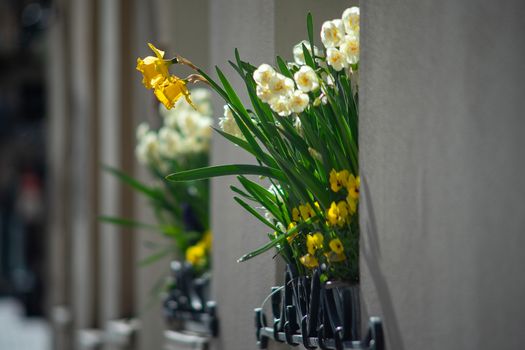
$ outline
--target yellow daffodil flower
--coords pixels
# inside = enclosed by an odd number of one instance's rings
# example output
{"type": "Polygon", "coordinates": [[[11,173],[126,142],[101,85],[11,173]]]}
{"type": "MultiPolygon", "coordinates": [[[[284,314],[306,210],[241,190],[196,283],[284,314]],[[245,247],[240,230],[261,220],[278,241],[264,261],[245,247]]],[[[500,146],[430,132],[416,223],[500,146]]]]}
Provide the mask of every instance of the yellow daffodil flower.
{"type": "Polygon", "coordinates": [[[315,254],[316,250],[324,248],[323,247],[324,236],[319,232],[314,233],[316,234],[311,235],[311,234],[307,235],[307,240],[306,242],[308,253],[312,255],[315,254]]]}
{"type": "Polygon", "coordinates": [[[328,221],[330,225],[334,226],[336,225],[340,227],[349,222],[349,218],[350,214],[348,203],[344,201],[340,201],[339,203],[332,202],[332,203],[326,214],[328,221]]]}
{"type": "Polygon", "coordinates": [[[343,170],[339,172],[338,172],[334,169],[332,169],[330,173],[330,177],[329,179],[331,191],[338,193],[343,187],[349,188],[351,180],[353,179],[355,184],[355,179],[353,175],[347,170],[343,170]]]}
{"type": "Polygon", "coordinates": [[[300,262],[306,267],[311,269],[316,267],[319,265],[318,260],[315,256],[313,256],[310,254],[306,254],[300,258],[300,262]]]}
{"type": "Polygon", "coordinates": [[[148,56],[143,59],[139,58],[137,60],[137,64],[136,69],[143,74],[143,78],[142,83],[147,89],[151,89],[162,83],[166,79],[169,77],[169,73],[168,68],[171,63],[169,60],[164,60],[164,52],[158,49],[150,43],[147,44],[155,54],[155,56],[148,56]]]}
{"type": "Polygon", "coordinates": [[[327,211],[326,216],[329,224],[333,226],[337,224],[338,213],[337,204],[334,202],[332,202],[330,207],[327,211]]]}
{"type": "Polygon", "coordinates": [[[333,169],[330,172],[330,189],[335,192],[340,192],[341,188],[346,187],[348,191],[353,190],[355,193],[356,187],[359,194],[359,180],[356,180],[353,174],[352,174],[347,170],[342,170],[338,172],[333,169]]]}
{"type": "Polygon", "coordinates": [[[348,191],[349,196],[350,196],[355,199],[359,198],[360,178],[359,176],[355,177],[352,173],[349,177],[348,182],[346,186],[348,191]]]}
{"type": "Polygon", "coordinates": [[[342,186],[338,179],[338,174],[336,170],[334,169],[332,169],[329,175],[329,177],[330,187],[332,191],[337,193],[337,192],[341,190],[342,186]]]}
{"type": "Polygon", "coordinates": [[[198,244],[188,248],[186,251],[186,261],[187,261],[193,265],[199,265],[203,262],[202,261],[205,256],[205,251],[204,247],[200,244],[198,244]]]}
{"type": "Polygon", "coordinates": [[[183,96],[189,104],[195,108],[193,102],[191,101],[190,94],[186,86],[185,81],[173,75],[156,86],[154,92],[158,99],[167,109],[171,109],[178,100],[183,96]]]}
{"type": "Polygon", "coordinates": [[[347,170],[343,170],[339,172],[338,173],[337,175],[339,183],[344,187],[347,187],[348,182],[350,175],[349,171],[347,170]]]}
{"type": "Polygon", "coordinates": [[[355,214],[357,210],[357,199],[353,198],[349,193],[348,196],[347,195],[346,200],[350,214],[355,214]]]}
{"type": "Polygon", "coordinates": [[[312,207],[308,202],[306,205],[300,205],[299,208],[300,213],[303,220],[306,220],[316,215],[312,207]]]}
{"type": "Polygon", "coordinates": [[[341,254],[345,251],[344,250],[343,246],[339,238],[335,238],[337,239],[333,239],[329,242],[329,246],[331,250],[337,254],[341,254]]]}

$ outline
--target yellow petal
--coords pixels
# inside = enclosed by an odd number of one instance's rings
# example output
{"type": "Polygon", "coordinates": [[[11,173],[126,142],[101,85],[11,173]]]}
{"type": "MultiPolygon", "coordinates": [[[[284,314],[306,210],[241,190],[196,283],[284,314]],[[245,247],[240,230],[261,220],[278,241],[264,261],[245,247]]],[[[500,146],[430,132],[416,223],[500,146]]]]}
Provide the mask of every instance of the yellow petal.
{"type": "Polygon", "coordinates": [[[317,248],[320,249],[323,247],[324,237],[320,232],[317,232],[313,235],[315,243],[317,248]]]}
{"type": "Polygon", "coordinates": [[[205,251],[201,245],[197,244],[188,248],[186,251],[186,261],[187,261],[193,265],[197,265],[201,263],[205,255],[205,251]]]}
{"type": "Polygon", "coordinates": [[[155,54],[159,59],[163,59],[165,52],[156,48],[153,44],[149,43],[148,44],[148,45],[150,48],[155,54]]]}
{"type": "Polygon", "coordinates": [[[165,78],[157,71],[156,58],[152,56],[149,56],[143,59],[137,58],[137,64],[136,69],[143,74],[143,78],[142,83],[146,88],[150,89],[154,87],[165,78]]]}
{"type": "Polygon", "coordinates": [[[343,246],[340,240],[341,239],[335,238],[337,239],[333,239],[329,242],[329,246],[331,250],[337,254],[342,254],[344,250],[343,246]]]}
{"type": "Polygon", "coordinates": [[[314,268],[318,266],[319,265],[318,261],[316,257],[310,254],[306,254],[300,258],[300,261],[305,267],[310,268],[314,268]]]}
{"type": "Polygon", "coordinates": [[[171,109],[178,100],[181,97],[187,93],[187,89],[184,81],[172,75],[161,84],[156,87],[154,92],[158,99],[167,109],[171,109]]]}

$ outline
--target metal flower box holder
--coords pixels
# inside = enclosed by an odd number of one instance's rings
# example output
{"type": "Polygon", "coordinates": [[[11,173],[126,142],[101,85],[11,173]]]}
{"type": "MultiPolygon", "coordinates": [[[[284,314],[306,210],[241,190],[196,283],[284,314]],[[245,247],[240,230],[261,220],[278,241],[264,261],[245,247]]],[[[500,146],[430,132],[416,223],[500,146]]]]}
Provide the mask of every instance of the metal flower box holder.
{"type": "Polygon", "coordinates": [[[211,279],[209,273],[196,278],[192,266],[186,263],[181,263],[174,260],[171,264],[171,268],[174,279],[174,287],[170,290],[168,295],[163,304],[163,308],[164,314],[169,324],[174,328],[201,334],[212,337],[216,337],[218,333],[218,321],[216,313],[216,303],[209,300],[209,292],[211,279]]]}
{"type": "Polygon", "coordinates": [[[293,268],[289,265],[286,270],[284,287],[273,287],[270,295],[273,318],[272,325],[268,325],[266,316],[261,308],[255,308],[255,320],[257,343],[262,350],[267,348],[269,339],[295,346],[302,344],[306,349],[330,349],[341,350],[345,349],[384,350],[384,337],[381,319],[377,317],[370,317],[367,334],[361,339],[360,332],[360,315],[359,286],[340,283],[321,283],[319,271],[315,271],[312,277],[298,277],[293,268]]]}

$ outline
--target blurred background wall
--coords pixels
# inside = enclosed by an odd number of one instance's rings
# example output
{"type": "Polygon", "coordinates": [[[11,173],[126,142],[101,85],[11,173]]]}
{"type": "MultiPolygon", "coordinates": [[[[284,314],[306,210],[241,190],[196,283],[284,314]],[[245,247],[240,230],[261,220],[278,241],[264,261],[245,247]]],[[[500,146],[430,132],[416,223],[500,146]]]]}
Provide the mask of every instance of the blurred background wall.
{"type": "Polygon", "coordinates": [[[46,302],[48,262],[46,245],[49,237],[45,229],[48,222],[49,209],[46,205],[48,170],[46,159],[46,118],[47,94],[45,61],[47,49],[45,41],[50,19],[50,1],[29,2],[15,1],[1,1],[0,6],[0,322],[3,330],[0,334],[0,348],[15,348],[19,344],[32,347],[49,334],[48,324],[39,319],[46,313],[46,302]],[[23,328],[31,331],[31,338],[17,331],[23,328]]]}

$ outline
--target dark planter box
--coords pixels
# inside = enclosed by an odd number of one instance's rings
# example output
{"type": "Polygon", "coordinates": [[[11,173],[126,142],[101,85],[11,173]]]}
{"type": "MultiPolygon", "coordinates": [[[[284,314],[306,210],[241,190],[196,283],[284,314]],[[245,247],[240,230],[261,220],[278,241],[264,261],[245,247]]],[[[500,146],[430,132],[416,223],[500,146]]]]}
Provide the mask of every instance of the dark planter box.
{"type": "Polygon", "coordinates": [[[217,336],[218,332],[218,322],[216,314],[216,306],[215,302],[210,300],[210,292],[211,274],[206,274],[197,278],[191,265],[174,261],[171,264],[171,268],[174,279],[174,284],[163,304],[163,311],[170,329],[178,331],[187,331],[213,337],[217,336]]]}
{"type": "Polygon", "coordinates": [[[383,331],[381,321],[378,317],[370,318],[368,331],[365,337],[361,337],[361,320],[359,286],[337,282],[331,282],[321,283],[318,270],[312,277],[298,277],[293,268],[288,266],[285,275],[285,286],[272,288],[271,298],[273,319],[272,326],[268,325],[266,317],[261,308],[255,309],[256,334],[259,347],[265,350],[270,339],[294,346],[301,344],[308,349],[359,349],[384,350],[383,331]]]}

